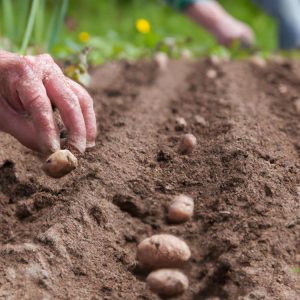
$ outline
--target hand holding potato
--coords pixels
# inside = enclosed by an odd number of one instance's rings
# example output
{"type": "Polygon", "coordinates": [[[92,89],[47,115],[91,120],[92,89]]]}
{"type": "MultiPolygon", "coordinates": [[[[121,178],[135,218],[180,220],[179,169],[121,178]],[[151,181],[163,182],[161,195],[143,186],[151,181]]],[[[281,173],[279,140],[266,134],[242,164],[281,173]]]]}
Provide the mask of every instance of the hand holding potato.
{"type": "Polygon", "coordinates": [[[12,135],[24,145],[34,150],[42,152],[54,152],[60,149],[60,144],[59,133],[54,120],[52,106],[56,106],[59,111],[64,124],[68,131],[68,144],[83,153],[87,147],[91,147],[95,145],[96,129],[96,122],[92,99],[86,90],[73,81],[65,77],[63,73],[50,56],[46,54],[37,56],[21,56],[0,50],[0,130],[8,133],[12,135]]]}
{"type": "Polygon", "coordinates": [[[231,47],[235,41],[239,41],[241,46],[247,48],[252,47],[255,43],[255,38],[254,33],[250,27],[246,24],[236,19],[227,13],[221,5],[216,1],[194,1],[196,2],[188,6],[185,12],[190,18],[203,27],[212,34],[214,35],[219,43],[227,47],[231,47]]]}

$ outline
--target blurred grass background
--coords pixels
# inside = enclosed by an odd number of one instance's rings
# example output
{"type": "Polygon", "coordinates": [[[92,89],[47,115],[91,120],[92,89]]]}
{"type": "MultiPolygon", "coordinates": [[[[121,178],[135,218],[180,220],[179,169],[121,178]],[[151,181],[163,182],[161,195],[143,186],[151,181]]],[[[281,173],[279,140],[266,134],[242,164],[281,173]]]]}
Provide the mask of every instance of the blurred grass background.
{"type": "MultiPolygon", "coordinates": [[[[218,46],[213,38],[201,28],[190,21],[180,13],[173,10],[159,0],[110,0],[104,1],[90,0],[88,1],[74,1],[70,2],[69,16],[77,22],[77,28],[71,34],[75,39],[81,31],[86,31],[93,37],[100,37],[102,46],[102,53],[94,56],[94,60],[100,61],[117,57],[135,58],[149,54],[158,42],[168,37],[171,37],[177,40],[180,48],[189,48],[194,55],[221,54],[226,50],[218,46]],[[135,21],[140,18],[145,18],[151,23],[152,31],[146,37],[136,31],[134,26],[135,21]]],[[[276,37],[276,26],[272,19],[266,15],[248,0],[241,0],[237,1],[227,0],[221,0],[220,3],[234,16],[250,25],[254,30],[256,34],[258,47],[265,52],[270,52],[275,49],[277,44],[276,37]]]]}
{"type": "MultiPolygon", "coordinates": [[[[69,6],[66,18],[66,25],[60,30],[54,46],[51,50],[52,54],[59,58],[65,58],[80,51],[83,47],[87,46],[93,49],[90,54],[90,58],[93,63],[101,63],[107,60],[125,58],[134,59],[151,55],[159,42],[172,39],[176,45],[177,55],[184,49],[189,49],[194,56],[213,54],[230,55],[231,51],[217,45],[213,37],[194,24],[181,14],[171,9],[160,0],[78,0],[69,2],[69,6]],[[135,27],[136,20],[141,18],[148,20],[151,25],[151,32],[146,34],[139,33],[135,27]],[[88,38],[83,39],[78,38],[83,31],[88,38]]],[[[257,39],[257,45],[263,52],[268,53],[276,49],[276,26],[272,19],[254,6],[250,0],[241,0],[237,1],[227,0],[218,1],[234,16],[250,25],[255,31],[257,39]]],[[[28,4],[30,0],[2,0],[0,24],[0,33],[2,38],[7,36],[11,39],[1,39],[0,47],[15,50],[14,44],[11,45],[10,40],[17,44],[25,27],[26,13],[28,16],[28,4]],[[9,10],[2,11],[8,1],[17,5],[13,7],[14,30],[7,23],[6,16],[13,13],[9,10]]],[[[40,0],[44,3],[39,12],[31,43],[35,48],[30,50],[34,53],[47,49],[45,39],[49,39],[49,34],[46,34],[47,25],[51,23],[51,14],[58,2],[63,0],[40,0]]]]}

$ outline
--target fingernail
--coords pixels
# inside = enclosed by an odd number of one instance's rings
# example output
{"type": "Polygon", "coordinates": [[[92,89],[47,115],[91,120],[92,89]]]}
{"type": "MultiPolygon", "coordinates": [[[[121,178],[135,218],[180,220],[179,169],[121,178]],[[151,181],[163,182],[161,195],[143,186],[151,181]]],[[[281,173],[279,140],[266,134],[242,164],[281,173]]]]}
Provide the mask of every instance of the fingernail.
{"type": "Polygon", "coordinates": [[[60,144],[59,140],[53,139],[51,141],[40,139],[44,142],[40,143],[39,144],[39,150],[41,153],[50,154],[55,152],[60,149],[60,144]]]}
{"type": "Polygon", "coordinates": [[[73,142],[69,140],[68,143],[69,145],[79,151],[80,153],[84,153],[86,149],[86,143],[83,143],[73,142]]]}

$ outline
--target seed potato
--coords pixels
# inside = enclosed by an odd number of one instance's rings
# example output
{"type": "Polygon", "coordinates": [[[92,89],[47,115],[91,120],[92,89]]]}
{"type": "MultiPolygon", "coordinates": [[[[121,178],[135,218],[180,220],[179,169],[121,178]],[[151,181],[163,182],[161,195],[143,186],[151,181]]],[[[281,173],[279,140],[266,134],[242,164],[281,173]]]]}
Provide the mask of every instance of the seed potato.
{"type": "Polygon", "coordinates": [[[138,245],[137,254],[137,259],[141,266],[147,269],[169,268],[173,268],[178,267],[184,264],[190,258],[191,254],[190,250],[188,246],[184,241],[180,239],[175,236],[168,234],[157,234],[145,239],[138,245]]]}
{"type": "Polygon", "coordinates": [[[217,76],[218,75],[216,70],[214,69],[208,69],[206,73],[206,76],[210,79],[215,79],[217,76]]]}
{"type": "Polygon", "coordinates": [[[146,281],[150,289],[157,294],[164,296],[176,296],[182,294],[188,288],[189,284],[188,278],[181,271],[174,269],[160,269],[150,273],[146,279],[146,281]]]}
{"type": "Polygon", "coordinates": [[[181,53],[181,57],[183,60],[187,60],[191,59],[192,55],[191,51],[188,49],[183,49],[181,53]]]}
{"type": "Polygon", "coordinates": [[[158,66],[161,71],[166,71],[168,67],[169,58],[168,57],[166,53],[162,52],[157,52],[159,53],[156,53],[154,57],[154,61],[156,62],[158,66]]]}
{"type": "Polygon", "coordinates": [[[254,65],[260,68],[264,68],[268,65],[267,64],[265,59],[261,57],[256,55],[255,57],[255,55],[250,58],[250,62],[254,65]]]}
{"type": "Polygon", "coordinates": [[[188,196],[182,194],[177,196],[176,196],[173,201],[169,207],[168,212],[168,220],[171,222],[176,223],[180,223],[188,221],[193,215],[194,209],[194,202],[192,198],[188,196]]]}
{"type": "Polygon", "coordinates": [[[43,169],[48,176],[55,178],[60,178],[66,175],[76,168],[78,166],[78,162],[76,157],[68,150],[58,150],[47,158],[43,166],[43,169]]]}
{"type": "Polygon", "coordinates": [[[196,146],[197,142],[197,141],[196,137],[192,134],[185,134],[182,138],[182,139],[179,146],[179,153],[184,154],[188,154],[192,153],[192,152],[196,146]]]}

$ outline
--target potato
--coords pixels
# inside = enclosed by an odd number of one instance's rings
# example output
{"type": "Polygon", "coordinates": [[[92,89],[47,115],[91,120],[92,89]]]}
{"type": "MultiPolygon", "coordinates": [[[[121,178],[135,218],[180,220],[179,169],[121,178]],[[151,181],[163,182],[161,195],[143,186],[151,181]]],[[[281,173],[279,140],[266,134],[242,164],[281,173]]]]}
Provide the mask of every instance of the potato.
{"type": "Polygon", "coordinates": [[[197,141],[196,137],[192,134],[185,134],[182,139],[180,143],[178,151],[182,154],[190,154],[194,149],[196,147],[197,141]]]}
{"type": "Polygon", "coordinates": [[[216,70],[214,69],[208,69],[206,73],[206,76],[210,79],[215,79],[217,76],[218,75],[216,70]]]}
{"type": "Polygon", "coordinates": [[[281,83],[278,87],[279,92],[282,94],[286,94],[288,91],[288,87],[286,85],[282,84],[281,83]]]}
{"type": "Polygon", "coordinates": [[[187,60],[191,59],[192,55],[190,50],[188,49],[183,49],[181,53],[181,57],[183,60],[187,60]]]}
{"type": "Polygon", "coordinates": [[[265,68],[267,65],[266,60],[263,58],[259,56],[255,55],[251,57],[250,58],[250,62],[254,65],[260,68],[265,68]]]}
{"type": "Polygon", "coordinates": [[[175,123],[176,121],[175,129],[178,131],[180,131],[187,127],[187,123],[185,119],[181,117],[177,117],[179,118],[176,118],[175,123]]]}
{"type": "Polygon", "coordinates": [[[173,201],[169,207],[168,212],[168,219],[170,222],[179,223],[187,221],[193,216],[194,208],[194,202],[192,198],[188,196],[182,194],[177,196],[176,196],[173,201]]]}
{"type": "Polygon", "coordinates": [[[210,63],[214,66],[218,66],[225,63],[229,62],[229,58],[225,57],[215,56],[217,55],[211,55],[209,59],[210,63]]]}
{"type": "Polygon", "coordinates": [[[162,296],[176,296],[182,294],[188,288],[189,284],[188,278],[181,271],[174,269],[160,269],[150,273],[146,279],[147,284],[152,291],[162,296]]]}
{"type": "Polygon", "coordinates": [[[60,178],[71,172],[73,170],[78,166],[78,162],[76,157],[68,150],[59,150],[54,153],[48,157],[43,166],[43,169],[48,176],[55,178],[60,178]]]}
{"type": "Polygon", "coordinates": [[[161,71],[166,71],[168,67],[169,58],[168,57],[166,53],[162,52],[157,52],[159,53],[156,53],[154,57],[154,61],[156,62],[158,66],[161,71]]]}
{"type": "Polygon", "coordinates": [[[138,245],[137,254],[137,259],[141,266],[147,269],[170,268],[178,267],[183,265],[190,258],[191,254],[190,250],[188,246],[185,242],[178,238],[172,235],[168,234],[158,234],[145,239],[138,245]]]}

